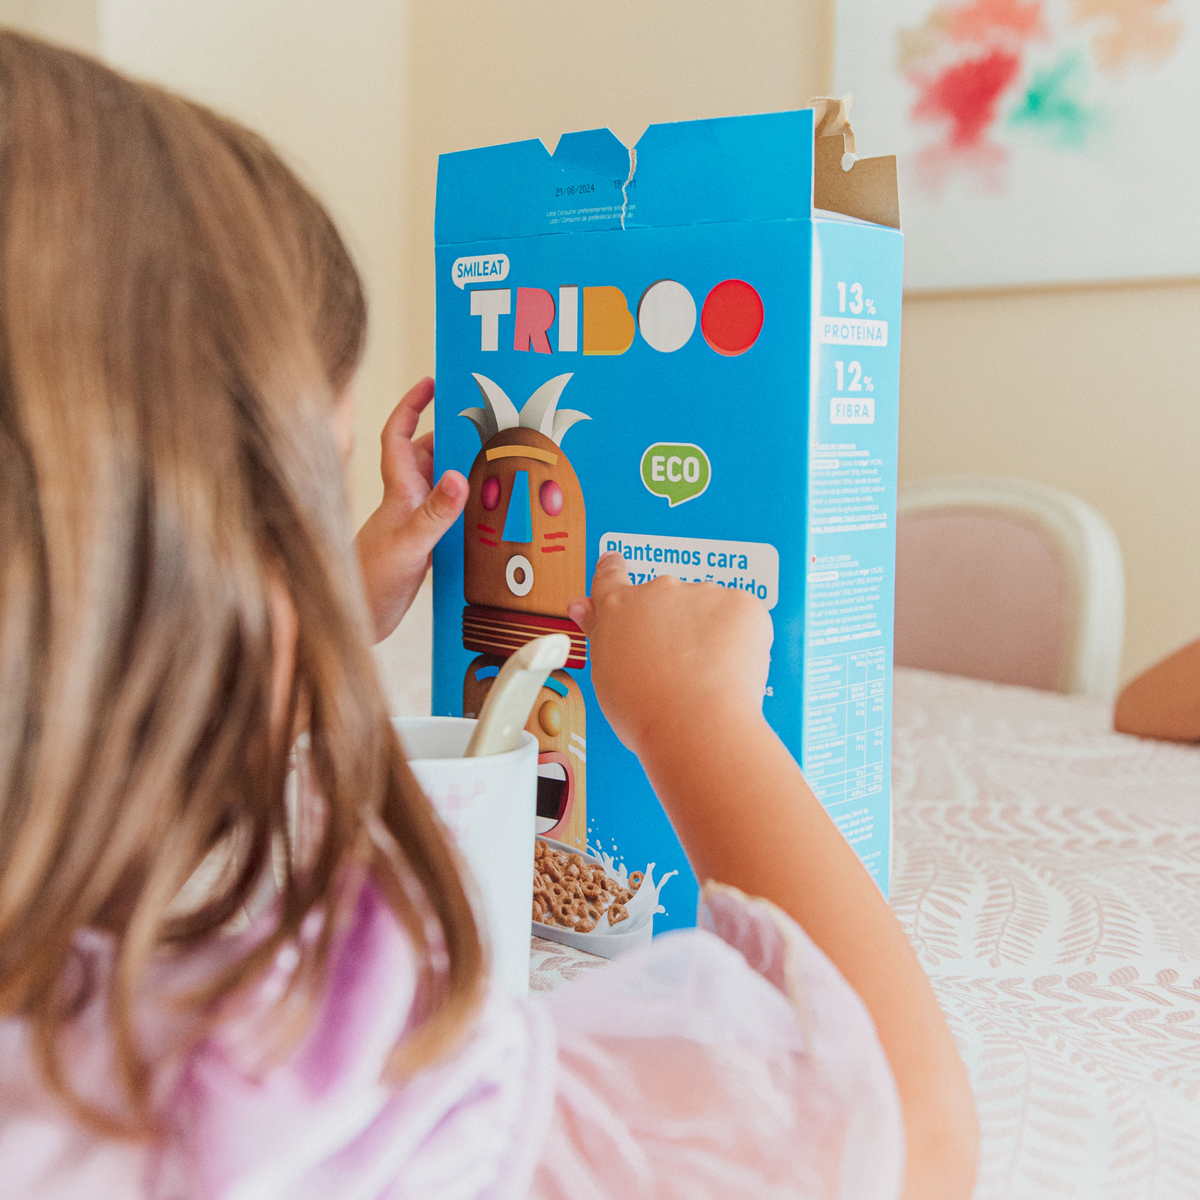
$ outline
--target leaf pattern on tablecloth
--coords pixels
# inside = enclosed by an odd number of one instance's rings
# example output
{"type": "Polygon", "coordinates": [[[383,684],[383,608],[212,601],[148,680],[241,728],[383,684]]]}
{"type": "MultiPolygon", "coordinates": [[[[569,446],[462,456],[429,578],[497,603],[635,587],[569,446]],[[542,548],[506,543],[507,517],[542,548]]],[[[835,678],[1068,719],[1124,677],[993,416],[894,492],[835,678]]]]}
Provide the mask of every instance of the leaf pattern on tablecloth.
{"type": "Polygon", "coordinates": [[[973,1081],[981,1123],[981,1170],[974,1200],[1179,1200],[1200,1197],[1200,750],[1115,735],[1106,708],[1085,700],[904,670],[896,672],[893,781],[895,840],[892,904],[929,974],[973,1081]]]}
{"type": "Polygon", "coordinates": [[[595,969],[604,966],[607,960],[534,935],[531,939],[531,965],[530,992],[548,992],[595,969]]]}
{"type": "Polygon", "coordinates": [[[935,846],[918,845],[910,848],[905,858],[905,869],[896,875],[891,900],[904,925],[909,939],[926,965],[938,966],[946,960],[961,960],[963,955],[959,948],[960,930],[969,905],[975,878],[958,858],[938,854],[935,846]]]}
{"type": "Polygon", "coordinates": [[[984,1173],[976,1197],[1072,1196],[1089,1197],[1191,1196],[1196,1186],[1196,1103],[1200,1089],[1200,977],[1184,988],[1170,971],[1145,981],[1135,968],[1125,966],[1102,977],[1093,972],[1033,979],[944,977],[938,980],[938,995],[966,1049],[964,1056],[973,1080],[981,1122],[984,1162],[1003,1166],[984,1173]]]}

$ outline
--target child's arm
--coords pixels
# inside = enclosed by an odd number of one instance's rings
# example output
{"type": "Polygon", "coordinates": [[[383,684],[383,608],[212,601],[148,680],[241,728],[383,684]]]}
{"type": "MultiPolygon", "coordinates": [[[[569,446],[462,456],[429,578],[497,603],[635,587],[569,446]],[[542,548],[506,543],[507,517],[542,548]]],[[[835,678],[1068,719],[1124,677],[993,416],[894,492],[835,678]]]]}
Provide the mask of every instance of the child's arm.
{"type": "Polygon", "coordinates": [[[385,639],[396,627],[411,604],[427,572],[433,547],[463,511],[468,493],[467,480],[457,471],[446,471],[435,488],[433,484],[433,434],[413,440],[419,416],[434,396],[434,381],[427,377],[414,386],[399,403],[383,429],[381,466],[384,488],[383,501],[358,532],[356,545],[376,641],[385,639]]]}
{"type": "Polygon", "coordinates": [[[1187,645],[1156,664],[1127,684],[1118,696],[1114,713],[1114,727],[1117,731],[1150,738],[1183,742],[1200,742],[1200,639],[1187,645]]]}
{"type": "Polygon", "coordinates": [[[599,560],[590,601],[575,601],[570,611],[591,640],[592,678],[600,705],[621,740],[638,755],[699,879],[714,879],[768,899],[790,914],[835,964],[868,1007],[899,1088],[907,1134],[906,1200],[966,1200],[975,1179],[978,1134],[967,1077],[928,981],[885,900],[805,782],[796,763],[761,715],[773,627],[765,607],[744,593],[664,578],[633,588],[619,555],[599,560]]]}

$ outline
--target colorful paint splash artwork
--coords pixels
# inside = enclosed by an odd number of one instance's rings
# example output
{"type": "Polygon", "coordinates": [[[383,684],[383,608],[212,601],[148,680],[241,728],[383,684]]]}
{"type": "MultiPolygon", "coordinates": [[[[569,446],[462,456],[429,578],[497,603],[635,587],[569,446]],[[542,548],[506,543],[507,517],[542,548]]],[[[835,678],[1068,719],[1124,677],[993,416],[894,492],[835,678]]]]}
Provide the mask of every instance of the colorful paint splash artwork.
{"type": "Polygon", "coordinates": [[[852,98],[851,116],[860,155],[896,154],[905,245],[905,287],[914,291],[1200,275],[1200,0],[887,0],[836,0],[835,90],[852,98]]]}
{"type": "Polygon", "coordinates": [[[967,0],[933,7],[921,22],[896,32],[896,67],[912,89],[911,121],[928,135],[916,158],[917,178],[924,190],[939,194],[951,173],[969,172],[988,190],[1003,190],[1012,137],[1033,136],[1065,151],[1082,150],[1107,130],[1110,114],[1099,80],[1157,68],[1177,51],[1185,28],[1175,0],[1069,0],[1051,13],[1046,0],[967,0]]]}

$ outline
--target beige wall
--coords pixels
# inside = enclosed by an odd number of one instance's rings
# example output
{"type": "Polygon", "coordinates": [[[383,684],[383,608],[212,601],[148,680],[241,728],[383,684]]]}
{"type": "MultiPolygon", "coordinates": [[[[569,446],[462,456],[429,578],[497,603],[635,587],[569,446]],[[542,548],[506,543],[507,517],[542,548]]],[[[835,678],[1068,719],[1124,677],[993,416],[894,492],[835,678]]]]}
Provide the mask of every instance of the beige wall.
{"type": "MultiPolygon", "coordinates": [[[[436,155],[441,151],[537,135],[551,142],[563,131],[607,124],[628,142],[649,122],[797,106],[828,87],[832,0],[611,0],[606,4],[556,0],[222,0],[0,0],[0,18],[85,48],[98,45],[114,62],[182,88],[248,121],[275,139],[335,212],[361,260],[373,303],[372,338],[362,378],[353,494],[360,518],[377,497],[376,432],[404,384],[433,369],[432,234],[436,155]]],[[[909,298],[904,310],[901,438],[901,480],[961,470],[1018,474],[1068,488],[1095,504],[1113,522],[1125,553],[1128,583],[1126,676],[1200,630],[1200,286],[1189,284],[909,298]]]]}
{"type": "Polygon", "coordinates": [[[95,53],[97,45],[97,0],[0,0],[0,23],[86,53],[95,53]]]}

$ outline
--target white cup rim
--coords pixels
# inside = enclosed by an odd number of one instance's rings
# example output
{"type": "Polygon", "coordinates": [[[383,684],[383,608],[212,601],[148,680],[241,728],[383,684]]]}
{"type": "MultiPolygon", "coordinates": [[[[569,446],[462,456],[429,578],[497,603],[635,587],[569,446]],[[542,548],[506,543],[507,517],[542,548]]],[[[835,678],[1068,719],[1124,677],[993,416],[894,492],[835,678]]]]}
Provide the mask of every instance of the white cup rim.
{"type": "MultiPolygon", "coordinates": [[[[464,750],[470,734],[465,731],[477,724],[476,719],[450,716],[393,716],[391,722],[405,751],[406,758],[409,763],[433,763],[463,761],[462,755],[413,756],[408,754],[408,745],[404,736],[404,727],[408,725],[418,728],[431,728],[439,725],[445,728],[463,727],[464,734],[463,743],[464,750]]],[[[521,742],[515,749],[495,755],[485,756],[475,761],[497,763],[511,757],[527,753],[530,743],[536,744],[537,740],[528,730],[523,729],[521,742]]]]}

